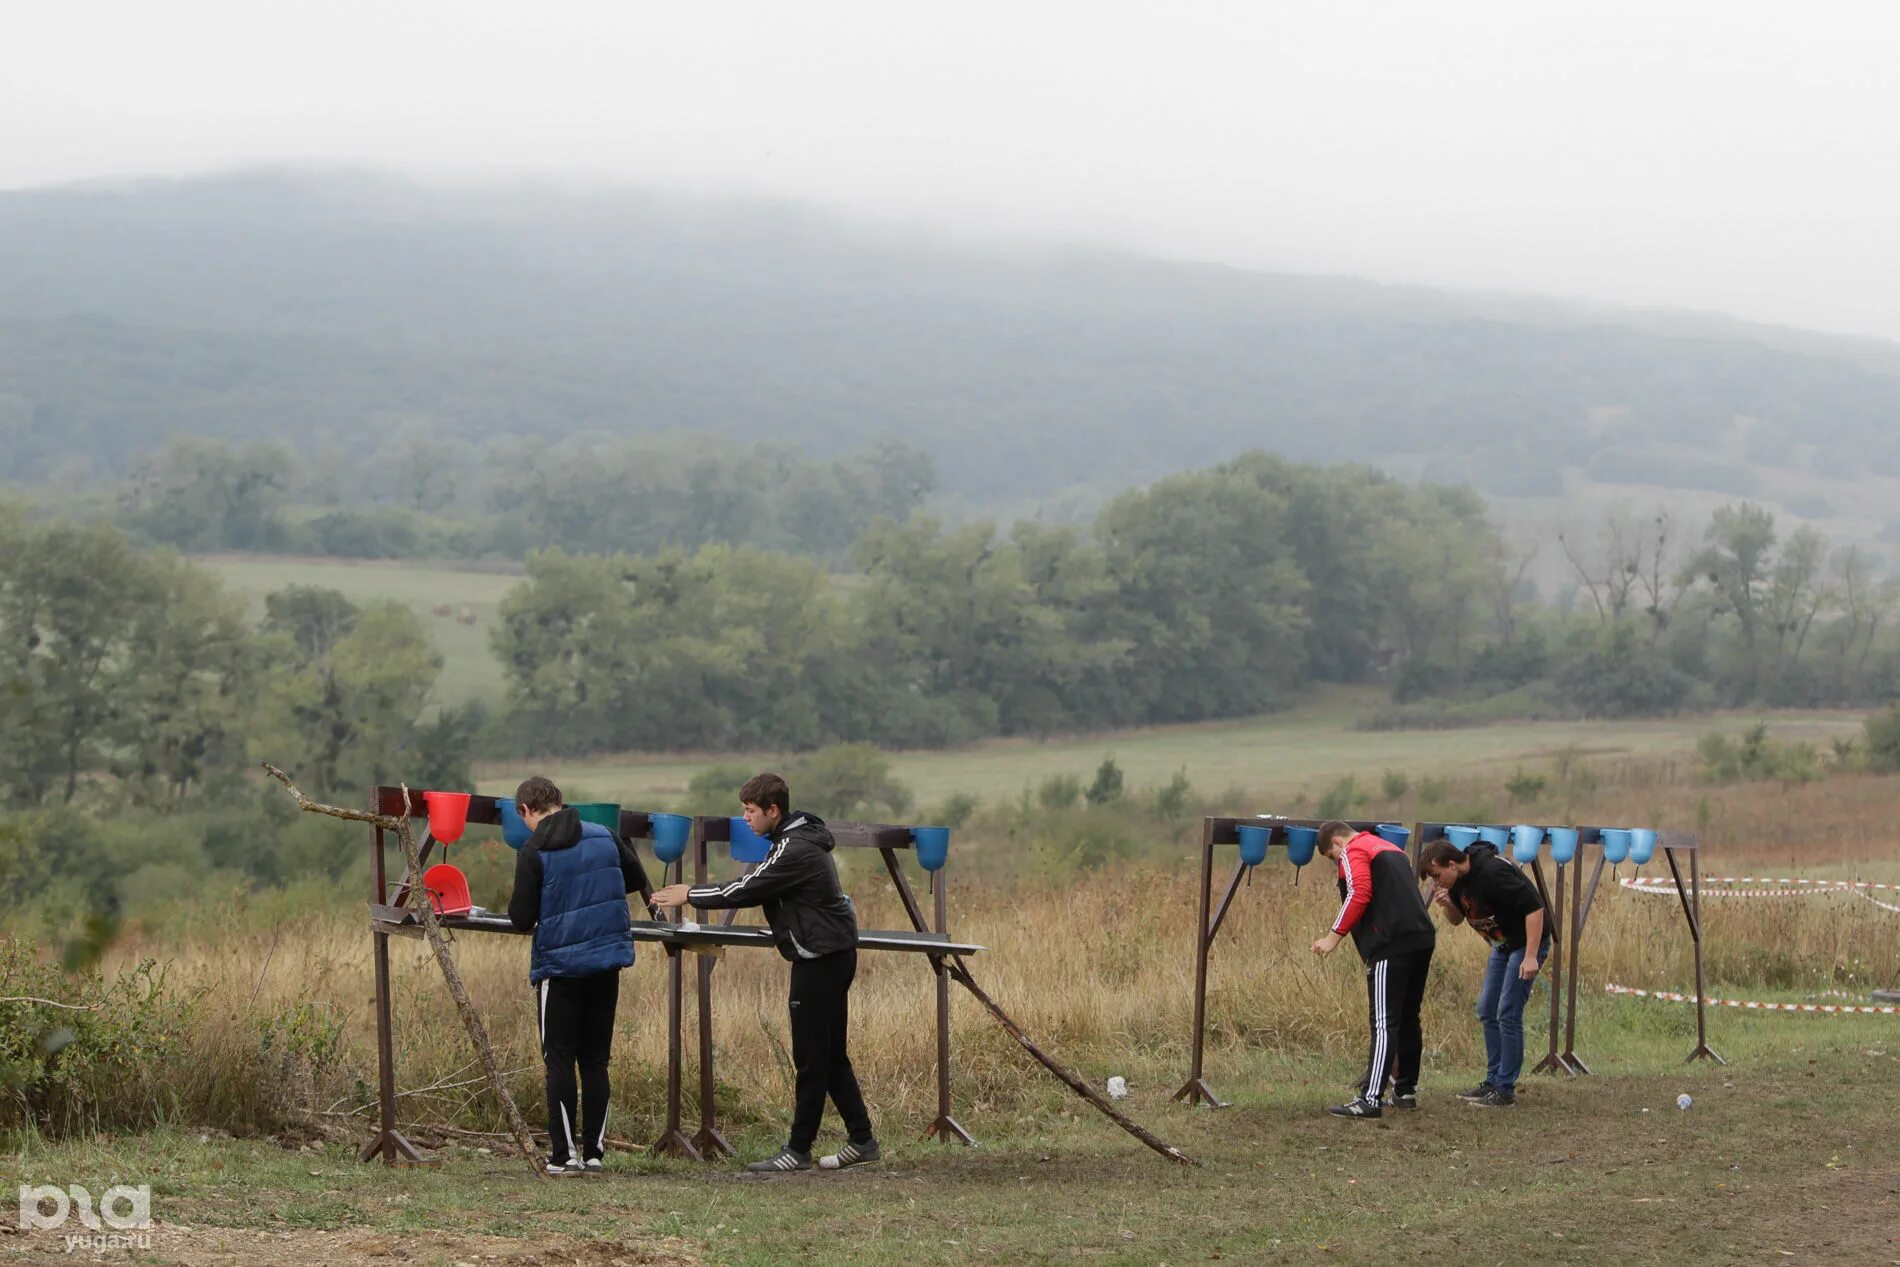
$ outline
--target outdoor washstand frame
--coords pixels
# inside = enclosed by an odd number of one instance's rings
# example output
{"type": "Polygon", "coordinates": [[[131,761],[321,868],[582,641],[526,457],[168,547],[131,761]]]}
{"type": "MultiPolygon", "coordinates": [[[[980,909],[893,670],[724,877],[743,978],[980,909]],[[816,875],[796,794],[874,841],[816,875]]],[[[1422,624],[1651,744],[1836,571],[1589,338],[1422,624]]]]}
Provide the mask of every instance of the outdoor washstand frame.
{"type": "MultiPolygon", "coordinates": [[[[711,955],[698,955],[695,985],[699,1064],[699,1127],[690,1138],[685,1134],[680,1115],[682,967],[678,948],[669,946],[667,998],[669,1011],[668,1118],[653,1151],[662,1155],[707,1160],[736,1153],[717,1127],[712,1030],[712,976],[717,961],[711,955]]],[[[898,860],[897,850],[914,848],[910,826],[841,822],[827,823],[837,847],[874,848],[879,852],[897,895],[915,932],[948,938],[946,877],[942,868],[930,875],[936,928],[930,927],[898,860]]],[[[935,978],[937,1114],[921,1136],[972,1145],[977,1141],[953,1118],[950,1086],[949,973],[942,954],[928,956],[935,978]]],[[[696,816],[693,825],[691,850],[695,887],[708,883],[708,844],[730,841],[731,820],[727,817],[696,816]]],[[[671,865],[670,883],[683,882],[685,857],[671,865]]],[[[739,911],[731,908],[719,914],[721,926],[732,927],[739,911]]]]}
{"type": "MultiPolygon", "coordinates": [[[[1548,1052],[1531,1072],[1589,1074],[1591,1070],[1575,1050],[1579,949],[1606,862],[1601,843],[1602,826],[1581,826],[1577,854],[1569,864],[1555,864],[1554,890],[1546,881],[1542,853],[1528,866],[1545,904],[1552,941],[1549,977],[1552,981],[1548,1052]],[[1597,852],[1587,885],[1580,879],[1569,886],[1570,912],[1565,919],[1566,869],[1583,867],[1586,848],[1597,852]]],[[[1191,1106],[1200,1103],[1216,1108],[1227,1107],[1204,1077],[1207,969],[1213,942],[1250,867],[1238,860],[1217,905],[1213,901],[1215,846],[1239,845],[1239,826],[1270,827],[1269,850],[1286,848],[1286,827],[1319,828],[1326,821],[1343,821],[1358,831],[1375,831],[1380,821],[1214,816],[1204,818],[1195,951],[1195,977],[1190,1069],[1187,1081],[1171,1096],[1191,1106]]],[[[1696,1043],[1686,1060],[1708,1059],[1727,1064],[1707,1043],[1702,936],[1699,901],[1699,838],[1691,832],[1657,832],[1657,846],[1670,870],[1694,951],[1696,1043]],[[1688,854],[1688,880],[1686,886],[1677,854],[1688,854]]],[[[1410,855],[1414,864],[1424,843],[1443,837],[1447,824],[1422,820],[1409,825],[1410,855]]],[[[1508,859],[1508,845],[1499,850],[1508,859]]]]}
{"type": "MultiPolygon", "coordinates": [[[[926,953],[936,977],[938,1112],[923,1137],[976,1143],[951,1114],[947,957],[977,949],[948,941],[946,881],[942,869],[932,875],[936,929],[931,930],[898,861],[896,851],[914,847],[909,826],[839,822],[829,824],[838,844],[878,848],[914,931],[930,941],[881,948],[873,932],[861,949],[898,948],[926,953]]],[[[389,882],[385,828],[372,825],[371,846],[372,891],[370,906],[377,1031],[379,1119],[376,1132],[359,1153],[365,1163],[380,1155],[386,1165],[438,1165],[439,1161],[427,1158],[398,1130],[393,1015],[388,946],[390,936],[420,936],[420,927],[405,922],[406,885],[389,882]]],[[[698,955],[697,984],[700,1073],[700,1129],[690,1139],[682,1129],[683,942],[669,939],[658,942],[667,955],[668,1067],[666,1125],[652,1149],[658,1154],[708,1160],[733,1153],[715,1122],[710,980],[714,958],[698,955]]],[[[421,790],[411,790],[405,803],[402,788],[379,786],[369,790],[369,809],[385,817],[428,818],[428,807],[421,790]]],[[[708,842],[729,840],[730,819],[701,816],[694,821],[693,852],[696,883],[706,882],[708,842]]],[[[498,797],[472,794],[465,821],[472,825],[501,825],[498,797]]],[[[622,809],[618,833],[630,842],[652,839],[652,814],[622,809]]],[[[441,923],[453,930],[521,934],[496,919],[474,922],[448,917],[441,923]]],[[[425,830],[418,845],[419,867],[426,867],[436,841],[425,830]]],[[[684,858],[669,867],[660,863],[660,874],[681,881],[684,858]]],[[[755,930],[732,928],[736,911],[727,911],[720,926],[735,933],[755,930]]],[[[642,934],[664,932],[664,926],[636,924],[636,939],[642,934]]],[[[762,933],[739,944],[771,945],[762,933]]],[[[651,886],[640,891],[643,900],[651,899],[651,886]]]]}

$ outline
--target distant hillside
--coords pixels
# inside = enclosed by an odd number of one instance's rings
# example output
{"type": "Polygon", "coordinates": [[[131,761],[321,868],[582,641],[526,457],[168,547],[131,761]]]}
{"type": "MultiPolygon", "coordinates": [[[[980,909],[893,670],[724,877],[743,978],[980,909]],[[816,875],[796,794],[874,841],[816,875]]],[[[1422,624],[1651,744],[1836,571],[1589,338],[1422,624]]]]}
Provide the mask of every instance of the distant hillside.
{"type": "Polygon", "coordinates": [[[1301,461],[1371,460],[1405,476],[1472,482],[1487,493],[1534,499],[1609,486],[1807,501],[1796,513],[1825,519],[1900,472],[1900,354],[1886,346],[1701,319],[1160,262],[1106,254],[944,244],[778,204],[524,186],[430,188],[358,174],[263,174],[0,194],[0,428],[16,479],[84,467],[106,477],[174,430],[370,448],[397,423],[424,419],[475,444],[500,436],[684,429],[792,443],[820,456],[896,435],[934,454],[947,493],[998,505],[1076,485],[1118,488],[1261,446],[1301,461]]]}

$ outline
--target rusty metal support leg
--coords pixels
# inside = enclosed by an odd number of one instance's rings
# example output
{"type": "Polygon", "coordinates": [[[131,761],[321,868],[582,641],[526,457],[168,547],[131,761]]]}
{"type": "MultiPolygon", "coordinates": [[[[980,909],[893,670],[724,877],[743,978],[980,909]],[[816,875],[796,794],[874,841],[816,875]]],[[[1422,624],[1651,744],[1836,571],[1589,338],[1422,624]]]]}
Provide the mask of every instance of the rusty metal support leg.
{"type": "MultiPolygon", "coordinates": [[[[923,1138],[973,1145],[977,1142],[953,1117],[950,1090],[949,971],[941,956],[932,956],[936,990],[937,1092],[937,1116],[923,1133],[923,1138]]],[[[941,869],[932,875],[936,932],[947,935],[947,894],[945,873],[941,869]]]]}
{"type": "Polygon", "coordinates": [[[1599,853],[1589,881],[1587,895],[1582,884],[1573,886],[1569,931],[1570,947],[1567,964],[1568,972],[1564,1051],[1559,1058],[1572,1074],[1587,1075],[1592,1072],[1587,1065],[1574,1051],[1578,989],[1580,943],[1605,865],[1605,858],[1599,853]]]}
{"type": "Polygon", "coordinates": [[[1665,848],[1665,854],[1691,931],[1693,946],[1697,1042],[1684,1063],[1691,1063],[1699,1059],[1709,1059],[1724,1065],[1728,1063],[1708,1045],[1706,1039],[1706,1012],[1702,941],[1699,906],[1699,877],[1698,850],[1690,850],[1690,883],[1685,894],[1680,870],[1673,849],[1665,848]]]}
{"type": "MultiPolygon", "coordinates": [[[[1559,1055],[1562,992],[1557,986],[1564,968],[1562,903],[1564,898],[1566,875],[1566,864],[1556,863],[1555,891],[1554,898],[1546,887],[1540,861],[1534,860],[1532,864],[1538,890],[1545,903],[1546,930],[1550,933],[1552,945],[1551,956],[1542,975],[1550,985],[1551,999],[1547,1053],[1530,1072],[1535,1073],[1556,1073],[1568,1071],[1559,1055]]],[[[1526,946],[1527,955],[1534,948],[1526,946]]]]}
{"type": "Polygon", "coordinates": [[[1213,823],[1208,819],[1204,823],[1198,911],[1195,927],[1195,986],[1191,1043],[1191,1061],[1188,1079],[1170,1098],[1192,1105],[1204,1103],[1216,1109],[1229,1106],[1216,1095],[1203,1076],[1207,972],[1209,945],[1208,931],[1212,901],[1213,823]]]}
{"type": "MultiPolygon", "coordinates": [[[[397,1095],[395,1081],[393,1042],[393,1010],[389,960],[389,937],[385,932],[372,928],[372,948],[377,1034],[379,1119],[376,1134],[359,1152],[359,1161],[367,1162],[380,1155],[386,1166],[431,1164],[396,1128],[397,1095]]],[[[382,827],[374,827],[372,842],[372,904],[385,902],[386,878],[385,835],[382,827]]],[[[379,809],[372,793],[370,809],[379,809]]]]}
{"type": "MultiPolygon", "coordinates": [[[[657,1155],[696,1160],[703,1160],[701,1152],[686,1135],[682,1127],[683,968],[681,950],[675,946],[666,946],[667,964],[667,1031],[668,1053],[665,1127],[651,1150],[657,1155]]],[[[679,882],[683,874],[683,860],[675,864],[673,882],[679,882]]]]}

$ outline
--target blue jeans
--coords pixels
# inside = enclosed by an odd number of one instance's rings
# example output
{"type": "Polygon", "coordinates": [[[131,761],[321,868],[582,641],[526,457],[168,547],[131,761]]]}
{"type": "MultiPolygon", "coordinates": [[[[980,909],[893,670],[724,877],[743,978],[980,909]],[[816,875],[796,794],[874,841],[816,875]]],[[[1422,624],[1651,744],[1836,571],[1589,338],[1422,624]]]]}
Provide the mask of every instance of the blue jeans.
{"type": "MultiPolygon", "coordinates": [[[[1487,962],[1477,1004],[1477,1014],[1483,1030],[1487,1061],[1486,1082],[1500,1090],[1513,1092],[1521,1071],[1524,1050],[1523,1019],[1527,1003],[1537,979],[1525,980],[1518,975],[1527,948],[1512,950],[1498,946],[1493,948],[1487,962]]],[[[1549,952],[1551,940],[1547,935],[1539,947],[1537,961],[1541,966],[1549,952]]]]}

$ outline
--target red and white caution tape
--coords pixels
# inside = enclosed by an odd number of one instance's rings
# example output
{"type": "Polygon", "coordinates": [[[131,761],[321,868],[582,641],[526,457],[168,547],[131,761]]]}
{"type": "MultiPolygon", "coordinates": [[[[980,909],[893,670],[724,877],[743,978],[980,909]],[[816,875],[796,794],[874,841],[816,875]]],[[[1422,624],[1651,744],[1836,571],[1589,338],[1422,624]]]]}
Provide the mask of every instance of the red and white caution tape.
{"type": "MultiPolygon", "coordinates": [[[[1862,881],[1810,880],[1787,878],[1727,877],[1709,877],[1701,881],[1700,896],[1722,898],[1801,897],[1849,893],[1866,898],[1885,909],[1900,913],[1900,908],[1873,898],[1867,889],[1889,890],[1900,886],[1862,881]],[[1798,887],[1770,888],[1743,888],[1744,885],[1781,885],[1798,887]]],[[[1675,896],[1677,892],[1673,882],[1657,877],[1619,878],[1619,883],[1625,890],[1659,896],[1675,896]]]]}
{"type": "MultiPolygon", "coordinates": [[[[1861,1014],[1900,1014],[1900,1006],[1801,1004],[1727,999],[1708,997],[1703,1001],[1710,1005],[1745,1010],[1798,1012],[1834,1015],[1861,1014]]],[[[1696,996],[1667,991],[1650,991],[1606,982],[1606,992],[1613,995],[1631,996],[1673,1002],[1696,1003],[1696,996]]]]}

